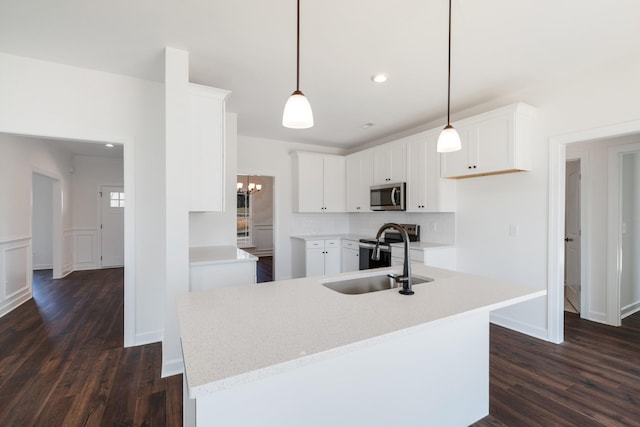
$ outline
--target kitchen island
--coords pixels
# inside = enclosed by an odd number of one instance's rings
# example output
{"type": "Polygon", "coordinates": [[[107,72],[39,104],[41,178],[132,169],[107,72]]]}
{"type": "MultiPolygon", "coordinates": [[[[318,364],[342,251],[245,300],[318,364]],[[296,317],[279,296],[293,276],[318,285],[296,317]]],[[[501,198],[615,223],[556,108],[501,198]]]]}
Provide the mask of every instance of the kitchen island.
{"type": "Polygon", "coordinates": [[[489,311],[545,295],[547,291],[413,263],[413,275],[434,280],[413,286],[416,295],[405,296],[392,289],[356,295],[345,295],[325,287],[322,283],[400,271],[397,267],[275,282],[260,286],[239,286],[181,295],[177,301],[185,369],[185,425],[264,426],[386,426],[467,425],[487,415],[489,399],[489,311]]]}

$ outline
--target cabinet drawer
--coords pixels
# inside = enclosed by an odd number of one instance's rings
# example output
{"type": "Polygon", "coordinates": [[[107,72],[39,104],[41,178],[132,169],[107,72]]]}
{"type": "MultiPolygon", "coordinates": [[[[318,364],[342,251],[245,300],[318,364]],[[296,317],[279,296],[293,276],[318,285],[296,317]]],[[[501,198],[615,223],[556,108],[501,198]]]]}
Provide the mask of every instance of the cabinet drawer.
{"type": "Polygon", "coordinates": [[[336,247],[340,247],[340,240],[338,239],[330,239],[324,241],[325,247],[325,248],[336,247]]]}
{"type": "Polygon", "coordinates": [[[345,249],[350,249],[359,250],[359,243],[358,241],[348,240],[343,240],[342,243],[342,247],[345,249]]]}
{"type": "Polygon", "coordinates": [[[324,248],[324,240],[307,240],[306,243],[306,247],[307,249],[312,248],[324,248]]]}

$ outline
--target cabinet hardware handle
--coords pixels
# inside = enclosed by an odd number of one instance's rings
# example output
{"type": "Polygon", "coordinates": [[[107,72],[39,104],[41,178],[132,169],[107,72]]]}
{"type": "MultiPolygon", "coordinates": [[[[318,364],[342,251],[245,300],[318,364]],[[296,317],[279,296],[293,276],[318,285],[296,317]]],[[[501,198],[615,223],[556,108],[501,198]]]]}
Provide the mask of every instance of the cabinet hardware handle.
{"type": "Polygon", "coordinates": [[[566,243],[567,242],[572,242],[574,239],[568,237],[564,239],[566,243]]]}

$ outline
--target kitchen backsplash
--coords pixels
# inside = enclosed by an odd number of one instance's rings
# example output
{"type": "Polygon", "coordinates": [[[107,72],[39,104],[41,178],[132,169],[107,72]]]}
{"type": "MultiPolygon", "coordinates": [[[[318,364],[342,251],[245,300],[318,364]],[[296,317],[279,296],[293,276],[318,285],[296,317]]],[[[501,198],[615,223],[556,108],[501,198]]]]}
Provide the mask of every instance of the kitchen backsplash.
{"type": "Polygon", "coordinates": [[[417,213],[395,212],[373,212],[371,213],[365,213],[349,214],[349,233],[354,234],[359,234],[373,237],[381,225],[387,222],[391,222],[411,224],[416,224],[420,225],[421,241],[446,244],[455,244],[455,213],[417,213]]]}
{"type": "Polygon", "coordinates": [[[420,225],[421,231],[421,241],[446,244],[455,244],[455,213],[417,213],[395,212],[371,212],[373,213],[329,214],[292,214],[291,235],[315,235],[338,234],[355,234],[374,237],[380,226],[387,222],[414,224],[420,225]]]}
{"type": "Polygon", "coordinates": [[[349,228],[349,214],[343,213],[319,214],[315,212],[310,214],[292,214],[291,235],[305,235],[328,234],[346,234],[350,233],[349,228]]]}

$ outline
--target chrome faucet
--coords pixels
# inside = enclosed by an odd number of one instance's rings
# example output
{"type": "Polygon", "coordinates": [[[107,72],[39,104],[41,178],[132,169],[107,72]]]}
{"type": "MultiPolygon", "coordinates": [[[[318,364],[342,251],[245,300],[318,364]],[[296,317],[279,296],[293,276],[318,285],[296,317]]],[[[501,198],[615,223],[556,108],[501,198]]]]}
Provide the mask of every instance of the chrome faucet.
{"type": "Polygon", "coordinates": [[[409,247],[410,239],[408,234],[404,227],[396,223],[385,223],[378,231],[376,237],[376,245],[371,257],[374,260],[379,260],[380,254],[379,244],[382,233],[386,230],[391,228],[399,231],[404,243],[404,254],[403,275],[389,275],[397,283],[402,283],[402,289],[398,292],[404,295],[413,295],[414,291],[412,290],[411,275],[411,265],[409,253],[409,247]]]}

